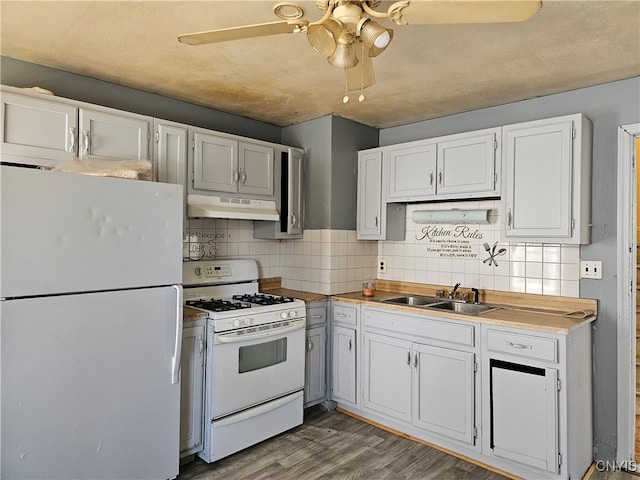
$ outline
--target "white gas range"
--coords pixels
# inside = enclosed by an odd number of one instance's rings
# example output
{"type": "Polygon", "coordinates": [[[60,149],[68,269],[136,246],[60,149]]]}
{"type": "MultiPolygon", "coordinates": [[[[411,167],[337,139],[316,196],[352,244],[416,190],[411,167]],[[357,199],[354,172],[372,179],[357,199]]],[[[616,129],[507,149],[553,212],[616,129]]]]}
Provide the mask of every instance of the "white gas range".
{"type": "Polygon", "coordinates": [[[205,379],[204,444],[199,456],[207,462],[215,461],[298,425],[302,424],[305,353],[305,331],[306,317],[304,300],[258,293],[258,267],[254,260],[229,260],[224,261],[192,261],[183,263],[183,284],[185,305],[207,312],[207,329],[205,379]]]}

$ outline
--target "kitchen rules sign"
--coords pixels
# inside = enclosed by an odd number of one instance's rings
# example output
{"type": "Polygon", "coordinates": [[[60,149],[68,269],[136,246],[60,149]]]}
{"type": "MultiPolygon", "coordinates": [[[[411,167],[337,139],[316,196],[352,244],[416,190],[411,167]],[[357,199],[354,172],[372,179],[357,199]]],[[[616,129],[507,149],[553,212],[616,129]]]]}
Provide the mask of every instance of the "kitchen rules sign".
{"type": "Polygon", "coordinates": [[[416,241],[427,241],[427,252],[438,256],[442,258],[479,258],[477,252],[480,240],[483,240],[483,233],[476,228],[468,225],[426,225],[419,230],[416,234],[416,241]]]}

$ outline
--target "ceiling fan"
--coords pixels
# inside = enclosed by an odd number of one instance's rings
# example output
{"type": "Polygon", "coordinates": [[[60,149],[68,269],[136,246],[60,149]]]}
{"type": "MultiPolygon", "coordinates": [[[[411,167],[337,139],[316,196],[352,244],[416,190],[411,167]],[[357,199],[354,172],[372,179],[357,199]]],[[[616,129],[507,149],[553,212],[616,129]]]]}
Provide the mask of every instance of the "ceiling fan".
{"type": "Polygon", "coordinates": [[[386,19],[395,25],[456,24],[521,22],[529,19],[539,11],[542,5],[541,0],[401,0],[391,4],[386,11],[378,11],[381,0],[315,0],[316,6],[325,13],[320,19],[312,22],[303,19],[304,12],[300,6],[289,2],[279,3],[274,6],[273,11],[280,21],[184,34],[178,36],[178,42],[190,45],[200,45],[286,33],[306,33],[309,44],[335,67],[343,69],[345,74],[345,89],[344,104],[349,101],[348,91],[360,89],[359,102],[365,100],[364,89],[374,83],[372,59],[386,50],[393,37],[393,30],[385,28],[373,19],[386,19]]]}

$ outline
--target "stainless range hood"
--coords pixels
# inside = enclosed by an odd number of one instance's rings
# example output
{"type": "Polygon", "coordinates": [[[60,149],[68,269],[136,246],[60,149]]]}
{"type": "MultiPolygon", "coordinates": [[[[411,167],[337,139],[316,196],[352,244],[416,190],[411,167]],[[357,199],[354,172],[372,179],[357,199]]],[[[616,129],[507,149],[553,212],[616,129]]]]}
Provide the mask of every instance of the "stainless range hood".
{"type": "Polygon", "coordinates": [[[194,217],[221,218],[234,219],[278,221],[280,220],[275,201],[258,200],[239,198],[189,194],[187,197],[187,217],[194,217]]]}

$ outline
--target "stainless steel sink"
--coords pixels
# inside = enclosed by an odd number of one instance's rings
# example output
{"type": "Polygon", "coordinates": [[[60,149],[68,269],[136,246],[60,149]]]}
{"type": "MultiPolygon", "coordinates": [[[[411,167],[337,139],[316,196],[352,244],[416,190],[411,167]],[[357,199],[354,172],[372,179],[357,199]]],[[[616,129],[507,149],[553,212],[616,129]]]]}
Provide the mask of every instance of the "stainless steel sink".
{"type": "Polygon", "coordinates": [[[442,298],[429,297],[421,296],[400,296],[402,297],[397,297],[380,300],[383,303],[390,303],[399,305],[416,306],[425,306],[444,301],[442,298]]]}
{"type": "Polygon", "coordinates": [[[435,304],[429,305],[429,308],[445,310],[470,315],[479,315],[477,314],[488,312],[488,311],[498,309],[499,307],[488,305],[475,304],[452,301],[446,301],[435,304]]]}

